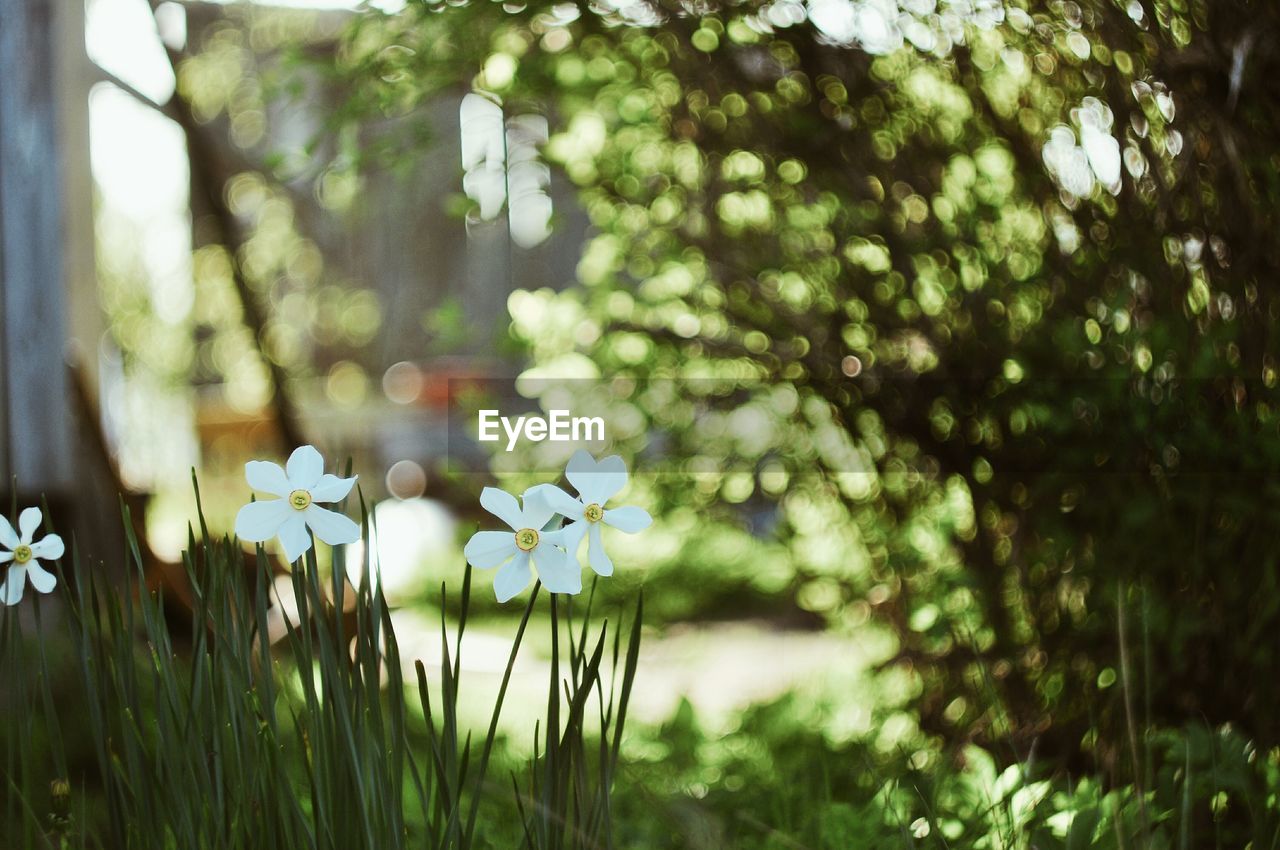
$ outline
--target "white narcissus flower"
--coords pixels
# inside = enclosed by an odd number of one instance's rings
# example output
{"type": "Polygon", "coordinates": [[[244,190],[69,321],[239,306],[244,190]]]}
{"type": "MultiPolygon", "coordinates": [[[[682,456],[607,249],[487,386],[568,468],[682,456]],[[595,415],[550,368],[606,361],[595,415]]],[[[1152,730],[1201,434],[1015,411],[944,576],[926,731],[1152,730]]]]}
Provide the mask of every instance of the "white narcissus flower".
{"type": "Polygon", "coordinates": [[[279,496],[276,500],[251,502],[240,509],[235,522],[235,535],[248,542],[263,542],[277,536],[288,561],[293,563],[313,545],[307,528],[326,543],[333,546],[357,542],[361,536],[360,526],[344,515],[319,507],[318,503],[338,502],[348,495],[358,476],[346,479],[323,473],[324,459],[312,445],[298,447],[291,455],[284,469],[272,462],[250,461],[245,466],[246,480],[253,489],[279,496]]]}
{"type": "Polygon", "coordinates": [[[0,586],[0,598],[8,606],[17,605],[22,599],[26,581],[29,577],[32,585],[39,593],[49,593],[55,588],[57,579],[55,574],[44,569],[37,559],[49,561],[61,558],[65,549],[62,539],[56,534],[50,534],[38,541],[33,542],[32,537],[41,524],[42,516],[40,509],[32,507],[24,510],[19,517],[19,534],[15,532],[7,519],[0,515],[0,543],[7,551],[0,551],[0,564],[10,564],[3,582],[0,586]]]}
{"type": "Polygon", "coordinates": [[[576,554],[583,536],[588,538],[588,564],[599,576],[610,576],[613,572],[613,563],[604,550],[601,534],[601,524],[629,533],[636,533],[650,526],[653,520],[645,510],[632,506],[604,509],[605,503],[625,487],[629,478],[625,465],[619,456],[610,456],[596,462],[586,450],[579,450],[570,458],[566,471],[566,477],[579,493],[577,500],[553,484],[535,488],[541,498],[569,522],[563,529],[563,541],[570,558],[577,564],[576,554]]]}
{"type": "Polygon", "coordinates": [[[544,529],[556,513],[551,507],[529,493],[525,494],[523,508],[515,496],[496,488],[485,487],[479,500],[483,507],[510,527],[511,531],[480,531],[474,534],[463,549],[466,559],[472,566],[482,569],[500,567],[494,581],[495,593],[499,602],[506,602],[527,587],[532,577],[530,566],[536,569],[540,581],[553,593],[577,594],[582,591],[581,572],[577,564],[560,547],[563,531],[544,529]]]}

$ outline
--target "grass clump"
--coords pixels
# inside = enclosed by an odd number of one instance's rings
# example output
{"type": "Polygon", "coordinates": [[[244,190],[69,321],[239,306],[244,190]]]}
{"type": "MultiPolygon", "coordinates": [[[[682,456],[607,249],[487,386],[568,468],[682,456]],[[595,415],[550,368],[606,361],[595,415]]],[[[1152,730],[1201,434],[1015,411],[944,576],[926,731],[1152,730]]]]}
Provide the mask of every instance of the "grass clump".
{"type": "MultiPolygon", "coordinates": [[[[541,594],[536,584],[519,622],[487,729],[477,738],[458,713],[471,585],[470,567],[462,574],[459,615],[452,625],[440,614],[441,667],[438,676],[416,661],[416,680],[406,681],[392,617],[367,548],[359,583],[349,586],[343,551],[335,551],[331,572],[321,572],[313,546],[287,577],[293,603],[283,604],[264,550],[247,559],[237,540],[210,535],[202,516],[182,560],[191,590],[190,617],[179,617],[161,594],[147,589],[140,552],[126,511],[127,565],[123,587],[108,586],[73,547],[51,607],[47,598],[0,612],[0,705],[8,721],[0,734],[7,791],[0,841],[4,847],[219,848],[350,850],[354,848],[458,848],[524,845],[534,848],[609,847],[613,830],[608,800],[638,656],[640,605],[625,640],[586,613],[577,624],[556,614],[564,603],[552,595],[553,648],[546,717],[537,730],[546,743],[514,773],[529,778],[525,786],[491,776],[502,743],[497,727],[520,646],[541,594]],[[607,687],[601,668],[612,663],[613,675],[607,687]],[[584,722],[590,705],[599,728],[584,722]]],[[[365,540],[370,519],[362,504],[365,540]]]]}

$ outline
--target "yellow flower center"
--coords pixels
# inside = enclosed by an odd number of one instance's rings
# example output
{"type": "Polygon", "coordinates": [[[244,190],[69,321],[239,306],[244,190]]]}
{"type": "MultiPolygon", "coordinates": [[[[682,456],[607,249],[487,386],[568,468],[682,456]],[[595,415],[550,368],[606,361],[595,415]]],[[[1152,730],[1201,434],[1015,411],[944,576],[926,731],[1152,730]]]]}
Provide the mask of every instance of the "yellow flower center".
{"type": "Polygon", "coordinates": [[[598,522],[602,519],[604,511],[599,504],[593,503],[586,506],[584,510],[584,517],[590,522],[598,522]]]}
{"type": "Polygon", "coordinates": [[[290,505],[296,510],[300,511],[304,510],[311,505],[312,501],[311,495],[307,490],[300,489],[292,491],[288,498],[290,505]]]}
{"type": "Polygon", "coordinates": [[[526,552],[533,550],[537,546],[539,539],[539,535],[536,530],[529,528],[525,528],[515,532],[515,541],[518,548],[526,552]]]}
{"type": "Polygon", "coordinates": [[[28,563],[32,559],[33,555],[31,547],[26,544],[19,544],[13,551],[13,559],[15,563],[20,564],[28,563]]]}

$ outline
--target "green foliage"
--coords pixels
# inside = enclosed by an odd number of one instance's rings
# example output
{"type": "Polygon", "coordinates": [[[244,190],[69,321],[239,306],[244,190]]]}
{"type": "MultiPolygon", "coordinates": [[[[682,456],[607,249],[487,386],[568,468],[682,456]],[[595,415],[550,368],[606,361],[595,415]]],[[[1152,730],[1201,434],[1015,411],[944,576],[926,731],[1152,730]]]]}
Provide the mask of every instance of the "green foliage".
{"type": "Polygon", "coordinates": [[[1151,732],[1153,786],[1112,785],[1102,764],[1075,776],[1040,761],[1033,754],[1002,769],[993,754],[972,745],[885,752],[866,739],[834,744],[812,727],[810,709],[792,697],[748,710],[722,735],[703,730],[687,703],[664,728],[642,732],[633,749],[648,754],[632,764],[617,792],[620,839],[626,846],[655,847],[840,850],[844,848],[1087,848],[1273,847],[1278,846],[1280,752],[1261,753],[1235,732],[1195,726],[1179,731],[1151,732]]]}
{"type": "Polygon", "coordinates": [[[400,16],[363,15],[341,54],[358,103],[403,119],[441,93],[472,84],[500,95],[513,111],[540,109],[554,121],[546,154],[578,188],[593,229],[577,270],[582,287],[512,297],[513,328],[543,374],[635,379],[635,391],[617,403],[629,426],[620,447],[638,454],[660,432],[686,478],[657,479],[651,499],[658,515],[697,518],[701,530],[650,567],[675,589],[689,562],[782,577],[757,589],[799,602],[839,628],[876,615],[898,632],[901,661],[926,679],[920,710],[931,729],[953,729],[944,712],[958,694],[972,707],[960,725],[989,742],[1007,733],[1065,759],[1077,757],[1095,725],[1119,742],[1125,723],[1116,681],[1118,609],[1139,626],[1130,653],[1150,692],[1134,700],[1140,716],[1175,725],[1195,716],[1239,724],[1266,746],[1279,741],[1274,647],[1260,638],[1280,626],[1269,469],[1276,463],[1274,295],[1278,181],[1274,50],[1280,11],[1243,0],[1188,3],[1030,0],[1000,5],[922,4],[880,21],[889,39],[830,31],[811,6],[778,2],[591,4],[414,3],[400,16]],[[744,544],[733,557],[702,548],[714,520],[751,542],[743,514],[767,514],[783,556],[744,544]]]}
{"type": "MultiPolygon", "coordinates": [[[[199,537],[193,530],[185,561],[192,597],[189,623],[142,582],[141,556],[131,535],[128,578],[119,594],[104,585],[97,572],[74,553],[50,619],[36,600],[34,633],[22,621],[23,608],[5,609],[0,654],[4,714],[3,751],[6,809],[0,832],[6,847],[221,848],[465,848],[507,845],[529,804],[490,776],[507,685],[541,588],[536,584],[519,623],[487,730],[477,746],[458,706],[471,573],[464,574],[456,629],[450,634],[441,606],[441,680],[433,682],[417,661],[417,694],[406,694],[399,648],[389,609],[367,555],[359,587],[348,587],[342,553],[336,553],[331,580],[322,578],[313,547],[288,578],[296,608],[283,605],[262,548],[250,566],[235,539],[210,537],[202,519],[199,537]]],[[[562,682],[554,658],[545,728],[565,758],[532,760],[526,767],[562,793],[537,796],[535,821],[575,824],[585,809],[592,817],[591,843],[546,842],[535,847],[601,846],[613,834],[609,798],[638,655],[639,607],[627,640],[612,637],[615,691],[606,692],[600,676],[608,630],[584,615],[565,655],[572,675],[562,682]],[[588,704],[599,706],[598,749],[581,719],[588,704]]]]}
{"type": "Polygon", "coordinates": [[[600,848],[613,846],[611,792],[618,769],[623,727],[638,661],[642,605],[638,605],[625,655],[621,660],[619,634],[616,630],[612,648],[613,668],[622,672],[616,706],[612,689],[607,703],[601,699],[596,702],[600,733],[594,753],[588,747],[586,719],[594,683],[604,693],[598,681],[607,643],[603,631],[588,653],[588,625],[595,592],[595,583],[575,642],[570,597],[566,597],[567,633],[570,645],[569,685],[562,683],[559,667],[559,604],[552,602],[552,667],[543,740],[527,768],[527,790],[521,788],[521,778],[512,775],[524,833],[523,847],[535,850],[554,848],[600,848]],[[562,687],[567,698],[563,732],[560,724],[562,687]]]}

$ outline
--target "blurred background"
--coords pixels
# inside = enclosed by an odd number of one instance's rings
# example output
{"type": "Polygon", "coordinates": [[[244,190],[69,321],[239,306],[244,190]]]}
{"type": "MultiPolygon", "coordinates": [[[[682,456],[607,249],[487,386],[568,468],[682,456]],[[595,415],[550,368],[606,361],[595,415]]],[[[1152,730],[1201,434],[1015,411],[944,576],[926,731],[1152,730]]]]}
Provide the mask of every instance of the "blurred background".
{"type": "MultiPolygon", "coordinates": [[[[0,389],[3,480],[25,501],[46,497],[54,515],[108,571],[125,544],[115,523],[117,492],[131,509],[157,585],[175,584],[194,509],[193,469],[211,526],[225,531],[248,494],[242,463],[311,443],[354,464],[366,498],[379,501],[379,553],[409,659],[440,581],[460,578],[460,544],[485,518],[474,503],[481,485],[550,481],[557,458],[529,450],[462,473],[449,465],[448,429],[470,413],[455,388],[520,378],[532,405],[605,405],[615,450],[635,471],[624,498],[657,518],[639,544],[615,540],[617,575],[599,588],[605,605],[626,604],[643,585],[648,616],[629,780],[659,812],[653,846],[845,846],[862,822],[891,823],[881,789],[943,768],[991,773],[1035,761],[1069,812],[1081,793],[1148,799],[1175,835],[1260,835],[1274,814],[1280,689],[1277,381],[1278,9],[1245,0],[771,0],[764,2],[471,3],[463,0],[255,3],[6,0],[0,28],[0,389]]],[[[505,649],[480,627],[472,663],[492,675],[505,649]]],[[[977,799],[951,806],[953,841],[987,816],[977,799]]],[[[921,839],[945,825],[925,815],[900,826],[921,839]]],[[[505,630],[511,613],[484,602],[491,626],[505,630]]]]}

